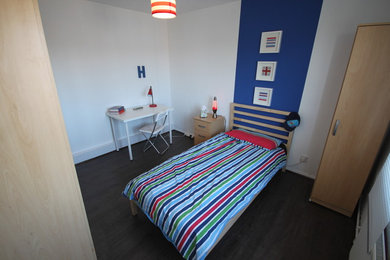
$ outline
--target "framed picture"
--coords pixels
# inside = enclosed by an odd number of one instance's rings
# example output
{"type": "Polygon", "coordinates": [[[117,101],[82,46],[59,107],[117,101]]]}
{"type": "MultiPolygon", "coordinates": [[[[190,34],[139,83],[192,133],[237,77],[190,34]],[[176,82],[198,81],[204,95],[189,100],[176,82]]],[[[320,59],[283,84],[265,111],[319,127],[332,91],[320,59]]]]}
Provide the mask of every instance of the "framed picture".
{"type": "Polygon", "coordinates": [[[271,62],[259,61],[257,64],[256,80],[269,81],[274,81],[275,74],[277,62],[271,62]]]}
{"type": "Polygon", "coordinates": [[[274,31],[266,32],[262,32],[260,46],[260,53],[279,53],[281,42],[282,35],[282,31],[281,30],[279,31],[274,31]]]}
{"type": "Polygon", "coordinates": [[[265,106],[269,106],[271,105],[272,93],[273,89],[271,88],[269,88],[255,87],[254,95],[253,104],[265,106]]]}

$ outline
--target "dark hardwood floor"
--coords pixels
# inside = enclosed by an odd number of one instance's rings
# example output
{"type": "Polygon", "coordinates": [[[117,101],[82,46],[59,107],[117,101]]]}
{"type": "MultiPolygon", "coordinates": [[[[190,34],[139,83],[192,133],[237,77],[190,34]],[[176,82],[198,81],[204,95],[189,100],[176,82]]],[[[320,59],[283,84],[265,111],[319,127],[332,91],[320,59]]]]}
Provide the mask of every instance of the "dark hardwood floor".
{"type": "MultiPolygon", "coordinates": [[[[308,201],[313,183],[312,180],[296,174],[288,173],[278,173],[207,257],[207,259],[319,259],[347,259],[354,235],[355,219],[346,217],[322,207],[308,201]]],[[[76,165],[79,180],[89,223],[98,259],[181,259],[180,255],[171,243],[167,241],[158,228],[152,224],[142,212],[133,218],[130,211],[129,201],[120,194],[129,180],[156,165],[192,146],[194,141],[178,132],[174,132],[174,143],[162,157],[151,149],[145,153],[142,152],[143,142],[132,146],[133,150],[134,161],[129,161],[127,148],[122,149],[76,165]]]]}

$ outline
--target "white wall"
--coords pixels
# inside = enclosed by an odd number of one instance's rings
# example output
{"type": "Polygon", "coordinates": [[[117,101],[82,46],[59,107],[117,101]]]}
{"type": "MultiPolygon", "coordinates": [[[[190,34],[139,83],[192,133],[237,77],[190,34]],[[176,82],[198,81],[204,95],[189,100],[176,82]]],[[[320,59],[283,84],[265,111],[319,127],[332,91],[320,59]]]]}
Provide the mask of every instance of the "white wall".
{"type": "MultiPolygon", "coordinates": [[[[146,95],[148,86],[152,84],[156,103],[171,105],[167,27],[166,21],[152,18],[150,14],[143,13],[83,0],[39,0],[44,29],[66,127],[74,157],[76,163],[108,152],[114,149],[109,122],[105,114],[106,109],[113,105],[135,106],[150,103],[146,95]],[[146,65],[146,79],[138,79],[137,65],[146,65]]],[[[136,143],[140,138],[134,126],[132,130],[134,135],[131,140],[136,143]]],[[[120,136],[124,137],[124,128],[120,127],[120,136]]]]}
{"type": "Polygon", "coordinates": [[[176,18],[168,23],[169,35],[170,62],[171,78],[172,103],[175,108],[174,114],[175,128],[176,129],[186,133],[193,133],[193,124],[192,118],[200,113],[201,106],[205,104],[211,113],[211,101],[213,96],[217,96],[218,102],[218,114],[225,116],[228,121],[229,111],[229,104],[233,101],[236,63],[238,39],[239,23],[241,1],[181,14],[176,18]]]}
{"type": "MultiPolygon", "coordinates": [[[[147,14],[82,0],[39,0],[44,28],[61,104],[72,150],[76,162],[91,158],[114,149],[108,120],[104,114],[107,107],[118,104],[133,106],[148,103],[145,93],[149,83],[154,86],[156,102],[174,106],[175,110],[173,118],[174,128],[187,133],[192,133],[192,117],[198,114],[201,106],[206,104],[210,110],[212,97],[217,95],[219,102],[219,113],[228,117],[229,103],[233,101],[240,12],[240,1],[219,6],[181,14],[173,20],[169,21],[156,20],[147,14]],[[138,79],[136,65],[146,65],[147,79],[138,79]]],[[[300,109],[302,124],[296,129],[288,163],[289,170],[314,178],[318,167],[347,64],[357,25],[363,23],[390,21],[390,2],[386,0],[346,0],[342,1],[324,0],[311,60],[300,109]],[[308,163],[299,163],[300,155],[309,155],[308,163]]],[[[140,140],[139,136],[133,136],[132,140],[136,142],[140,140]]],[[[125,132],[120,128],[122,138],[125,132]]]]}
{"type": "Polygon", "coordinates": [[[299,112],[302,119],[301,125],[295,131],[287,168],[292,171],[314,178],[317,172],[335,108],[352,46],[357,26],[359,24],[378,22],[390,22],[390,1],[386,0],[345,0],[341,1],[335,0],[324,0],[316,36],[312,55],[299,112]],[[299,159],[301,155],[308,155],[309,159],[307,163],[303,163],[299,164],[299,159]]]}

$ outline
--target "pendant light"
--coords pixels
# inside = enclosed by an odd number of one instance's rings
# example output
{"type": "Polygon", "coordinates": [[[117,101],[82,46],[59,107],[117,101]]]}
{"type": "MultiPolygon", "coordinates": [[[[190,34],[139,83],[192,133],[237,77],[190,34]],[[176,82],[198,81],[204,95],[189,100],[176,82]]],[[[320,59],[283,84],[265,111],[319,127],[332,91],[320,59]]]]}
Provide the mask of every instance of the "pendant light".
{"type": "Polygon", "coordinates": [[[156,18],[163,19],[171,19],[176,17],[176,0],[151,0],[151,6],[152,16],[156,18]]]}

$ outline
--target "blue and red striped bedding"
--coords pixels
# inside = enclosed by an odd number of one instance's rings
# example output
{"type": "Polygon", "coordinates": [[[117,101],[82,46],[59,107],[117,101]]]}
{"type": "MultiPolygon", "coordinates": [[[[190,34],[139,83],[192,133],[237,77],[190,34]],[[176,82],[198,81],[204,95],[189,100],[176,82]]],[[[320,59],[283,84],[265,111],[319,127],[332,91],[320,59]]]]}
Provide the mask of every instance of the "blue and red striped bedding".
{"type": "Polygon", "coordinates": [[[153,223],[158,226],[169,241],[173,243],[185,259],[204,259],[217,240],[220,234],[229,221],[239,212],[248,205],[251,201],[266,185],[276,172],[286,164],[286,155],[283,149],[279,148],[268,150],[224,134],[220,134],[178,155],[171,158],[160,165],[137,177],[128,183],[123,193],[128,198],[137,202],[139,206],[153,223]]]}

